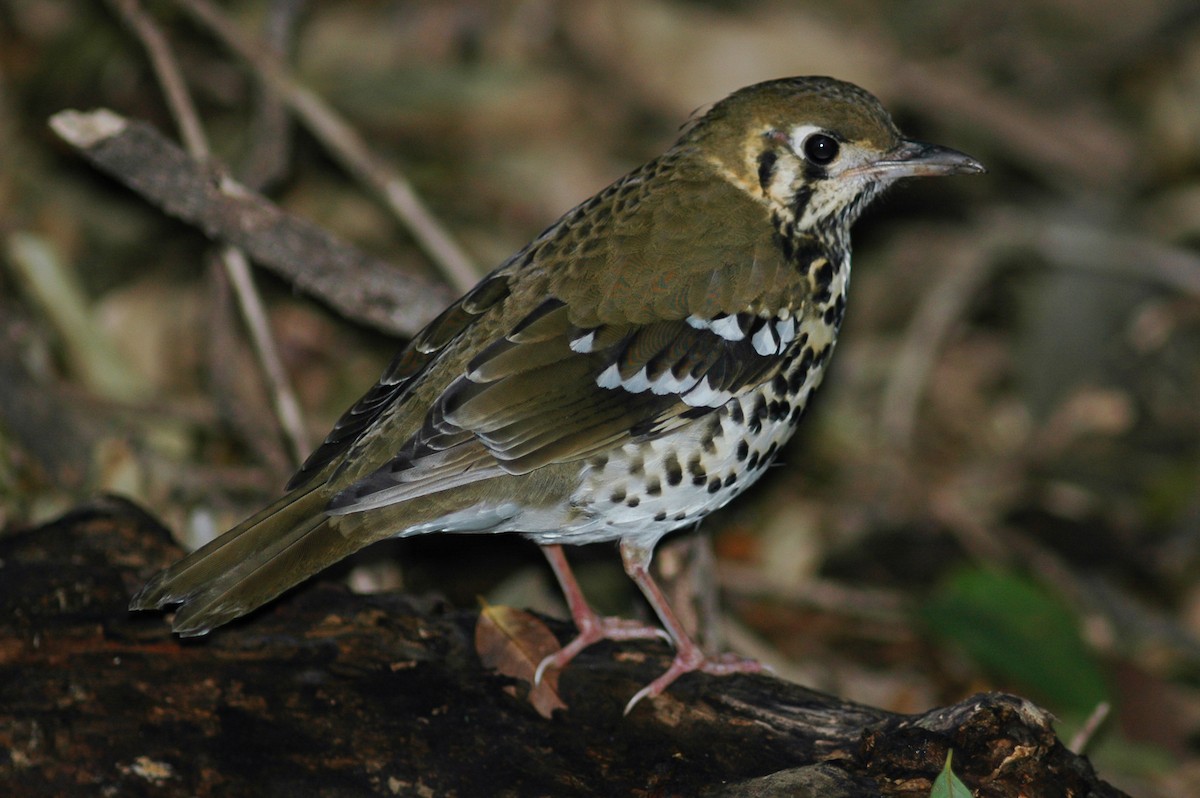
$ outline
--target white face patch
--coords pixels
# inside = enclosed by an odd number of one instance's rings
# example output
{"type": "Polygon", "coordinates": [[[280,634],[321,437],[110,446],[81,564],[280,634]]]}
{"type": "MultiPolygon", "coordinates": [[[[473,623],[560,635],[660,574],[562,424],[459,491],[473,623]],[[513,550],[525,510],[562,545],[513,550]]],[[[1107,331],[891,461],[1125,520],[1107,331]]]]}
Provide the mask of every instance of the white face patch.
{"type": "Polygon", "coordinates": [[[814,125],[798,125],[792,129],[789,138],[789,145],[792,150],[799,157],[803,158],[803,146],[808,137],[816,133],[825,133],[824,129],[814,125]]]}

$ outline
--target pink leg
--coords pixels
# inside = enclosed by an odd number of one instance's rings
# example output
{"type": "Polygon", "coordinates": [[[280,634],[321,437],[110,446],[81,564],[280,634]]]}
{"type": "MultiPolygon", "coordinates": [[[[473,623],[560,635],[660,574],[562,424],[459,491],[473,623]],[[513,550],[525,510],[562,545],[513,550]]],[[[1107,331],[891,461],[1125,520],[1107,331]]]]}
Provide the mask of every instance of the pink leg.
{"type": "Polygon", "coordinates": [[[649,571],[652,549],[637,547],[622,540],[620,547],[625,571],[641,590],[657,614],[675,643],[676,655],[669,669],[663,674],[634,695],[624,709],[626,715],[644,698],[658,696],[682,675],[696,670],[715,675],[762,672],[766,667],[756,661],[730,654],[708,657],[689,636],[670,607],[664,595],[651,576],[649,571]]]}
{"type": "Polygon", "coordinates": [[[559,583],[579,634],[559,651],[544,658],[535,671],[534,684],[540,683],[547,667],[562,668],[578,655],[587,646],[604,639],[619,640],[661,638],[670,642],[671,638],[662,629],[637,622],[613,617],[601,617],[591,608],[582,592],[560,545],[547,545],[541,547],[559,583]]]}

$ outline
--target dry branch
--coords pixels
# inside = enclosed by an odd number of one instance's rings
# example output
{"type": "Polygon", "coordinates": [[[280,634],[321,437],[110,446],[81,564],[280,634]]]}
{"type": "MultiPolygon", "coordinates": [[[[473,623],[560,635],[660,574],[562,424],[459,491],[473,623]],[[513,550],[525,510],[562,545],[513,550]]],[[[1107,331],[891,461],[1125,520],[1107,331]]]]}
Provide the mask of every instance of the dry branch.
{"type": "Polygon", "coordinates": [[[256,262],[350,318],[393,334],[410,335],[418,331],[453,298],[448,288],[403,272],[387,262],[351,247],[313,224],[288,214],[266,199],[231,179],[225,169],[213,162],[193,159],[147,124],[127,119],[107,109],[89,112],[63,111],[52,117],[49,123],[58,136],[79,150],[95,166],[114,177],[169,214],[199,228],[212,239],[240,247],[256,262]]]}

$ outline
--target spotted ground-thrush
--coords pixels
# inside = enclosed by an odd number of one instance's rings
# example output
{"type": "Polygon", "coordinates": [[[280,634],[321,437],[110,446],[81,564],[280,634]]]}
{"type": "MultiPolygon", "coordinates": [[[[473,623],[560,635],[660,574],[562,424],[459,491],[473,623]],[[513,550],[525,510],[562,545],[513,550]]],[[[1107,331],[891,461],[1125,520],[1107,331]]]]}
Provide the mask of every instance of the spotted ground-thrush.
{"type": "Polygon", "coordinates": [[[820,76],[769,81],[736,91],[688,126],[672,148],[568,212],[433,321],[398,354],[377,384],[346,412],[276,502],[153,578],[131,601],[133,610],[181,604],[172,628],[182,636],[200,635],[254,609],[316,572],[377,540],[434,532],[519,532],[542,546],[567,598],[579,636],[542,664],[561,667],[593,641],[662,635],[662,630],[597,614],[587,605],[559,545],[618,541],[625,569],[655,610],[677,651],[672,666],[631,700],[658,695],[682,674],[695,670],[725,674],[756,670],[756,663],[729,656],[707,658],[687,635],[647,570],[658,539],[721,508],[761,476],[794,429],[827,365],[843,318],[850,267],[850,226],[873,198],[900,177],[982,172],[981,165],[961,152],[904,139],[876,97],[853,85],[820,76]]]}

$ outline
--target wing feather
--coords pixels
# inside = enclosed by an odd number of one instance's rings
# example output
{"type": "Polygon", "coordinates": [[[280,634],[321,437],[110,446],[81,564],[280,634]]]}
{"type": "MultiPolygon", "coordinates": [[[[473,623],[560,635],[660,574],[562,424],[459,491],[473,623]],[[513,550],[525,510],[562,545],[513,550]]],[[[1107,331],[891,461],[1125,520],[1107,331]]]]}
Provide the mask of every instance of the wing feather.
{"type": "Polygon", "coordinates": [[[771,326],[772,319],[739,317],[722,325],[696,319],[580,328],[570,324],[567,306],[552,298],[531,312],[509,335],[489,346],[470,362],[467,372],[450,383],[431,408],[422,427],[388,464],[358,480],[336,496],[330,507],[339,512],[355,512],[505,474],[522,474],[550,464],[586,459],[625,441],[650,439],[706,414],[774,376],[785,358],[785,347],[764,348],[762,330],[771,326]],[[587,340],[587,348],[572,343],[587,340]]]}

